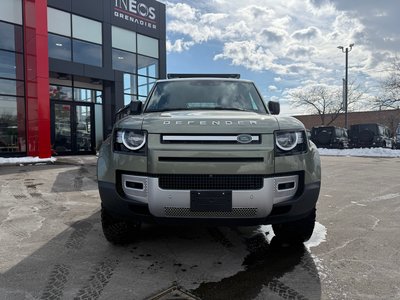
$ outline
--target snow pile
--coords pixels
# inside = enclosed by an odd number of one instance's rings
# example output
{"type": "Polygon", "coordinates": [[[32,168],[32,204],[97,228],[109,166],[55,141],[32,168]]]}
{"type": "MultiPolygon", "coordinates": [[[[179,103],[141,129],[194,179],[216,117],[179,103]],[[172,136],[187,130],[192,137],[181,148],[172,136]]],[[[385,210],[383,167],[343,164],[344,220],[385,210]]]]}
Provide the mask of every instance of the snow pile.
{"type": "MultiPolygon", "coordinates": [[[[318,222],[315,222],[315,225],[313,233],[311,237],[308,241],[304,243],[306,248],[310,251],[310,248],[319,246],[321,243],[326,242],[327,230],[325,226],[318,222]]],[[[261,225],[259,228],[259,232],[264,233],[268,242],[271,242],[272,238],[276,235],[274,233],[271,225],[261,225]]]]}
{"type": "Polygon", "coordinates": [[[0,165],[6,165],[25,164],[32,164],[43,163],[47,163],[51,162],[52,163],[56,161],[56,158],[52,157],[48,158],[30,157],[12,157],[8,158],[0,157],[0,165]]]}
{"type": "Polygon", "coordinates": [[[304,243],[307,249],[310,251],[310,248],[319,246],[322,242],[326,242],[326,239],[327,231],[326,227],[318,222],[315,222],[315,225],[313,233],[311,237],[308,241],[304,243]]]}
{"type": "Polygon", "coordinates": [[[396,150],[381,148],[370,148],[348,149],[332,149],[318,148],[319,154],[323,156],[347,156],[370,157],[400,157],[400,150],[396,150]]]}

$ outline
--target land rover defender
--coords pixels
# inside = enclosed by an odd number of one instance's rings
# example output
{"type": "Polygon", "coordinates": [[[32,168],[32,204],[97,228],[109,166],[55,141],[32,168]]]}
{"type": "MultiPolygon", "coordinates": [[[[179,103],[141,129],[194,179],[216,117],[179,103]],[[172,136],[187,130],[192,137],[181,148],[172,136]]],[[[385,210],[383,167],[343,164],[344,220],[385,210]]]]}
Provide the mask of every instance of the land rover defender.
{"type": "Polygon", "coordinates": [[[155,222],[161,224],[189,224],[200,223],[209,226],[240,226],[264,224],[272,224],[276,236],[286,240],[303,242],[309,239],[313,231],[316,215],[316,203],[319,195],[321,176],[319,155],[316,146],[308,139],[303,123],[291,117],[279,117],[279,102],[265,103],[252,81],[240,80],[238,76],[210,75],[191,75],[169,76],[173,79],[160,80],[155,84],[145,102],[134,101],[120,112],[111,134],[103,143],[99,153],[97,168],[102,210],[101,214],[103,231],[107,240],[115,244],[126,243],[132,240],[143,222],[155,222]]]}

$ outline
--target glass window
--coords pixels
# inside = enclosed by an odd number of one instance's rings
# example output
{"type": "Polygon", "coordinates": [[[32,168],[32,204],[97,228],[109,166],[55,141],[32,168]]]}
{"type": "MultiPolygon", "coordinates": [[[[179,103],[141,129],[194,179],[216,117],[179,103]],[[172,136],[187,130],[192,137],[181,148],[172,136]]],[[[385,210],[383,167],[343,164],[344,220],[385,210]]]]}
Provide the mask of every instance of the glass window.
{"type": "Polygon", "coordinates": [[[97,104],[102,104],[102,91],[95,91],[96,101],[97,104]]]}
{"type": "Polygon", "coordinates": [[[73,61],[89,65],[99,66],[100,68],[102,65],[102,46],[100,45],[93,44],[76,40],[73,40],[73,61]]]}
{"type": "Polygon", "coordinates": [[[22,27],[6,23],[0,22],[0,49],[10,50],[12,51],[23,52],[23,48],[22,27]]]}
{"type": "Polygon", "coordinates": [[[136,54],[120,50],[114,49],[112,50],[113,62],[113,69],[132,73],[136,72],[136,54]]]}
{"type": "Polygon", "coordinates": [[[18,24],[22,24],[22,1],[20,0],[1,0],[0,19],[9,22],[18,24]]]}
{"type": "Polygon", "coordinates": [[[50,84],[54,85],[71,86],[72,86],[72,76],[67,74],[62,73],[50,72],[50,79],[49,77],[50,84]]]}
{"type": "Polygon", "coordinates": [[[155,82],[155,79],[147,77],[139,76],[138,77],[138,94],[142,96],[147,96],[149,93],[155,82]]]}
{"type": "Polygon", "coordinates": [[[136,33],[128,30],[113,26],[112,27],[112,47],[132,52],[136,52],[136,33]]]}
{"type": "Polygon", "coordinates": [[[73,32],[73,37],[76,38],[86,41],[93,42],[93,43],[102,44],[102,28],[101,23],[96,21],[81,17],[74,15],[72,15],[72,19],[73,25],[72,24],[73,32]]]}
{"type": "Polygon", "coordinates": [[[23,58],[23,54],[17,54],[13,52],[4,51],[0,51],[0,77],[23,80],[24,78],[23,58]]]}
{"type": "Polygon", "coordinates": [[[0,90],[2,94],[8,95],[23,96],[24,94],[24,82],[22,81],[11,80],[5,79],[0,79],[0,90]]]}
{"type": "Polygon", "coordinates": [[[26,151],[25,142],[25,103],[24,98],[4,96],[0,96],[0,152],[22,152],[26,151]]]}
{"type": "Polygon", "coordinates": [[[158,60],[153,58],[138,55],[138,74],[141,75],[151,77],[158,78],[158,60]]]}
{"type": "Polygon", "coordinates": [[[158,40],[156,39],[145,36],[138,34],[137,37],[137,53],[157,58],[159,57],[158,40]]]}
{"type": "Polygon", "coordinates": [[[126,74],[125,72],[124,77],[124,93],[127,94],[136,94],[136,76],[131,74],[126,74]]]}
{"type": "Polygon", "coordinates": [[[95,92],[94,90],[79,88],[74,88],[74,100],[77,101],[91,102],[95,102],[95,92]]]}
{"type": "Polygon", "coordinates": [[[72,101],[72,87],[58,86],[54,85],[50,85],[49,92],[49,98],[55,100],[65,100],[72,101]]]}
{"type": "Polygon", "coordinates": [[[137,96],[135,95],[131,95],[125,94],[124,97],[124,105],[128,105],[131,101],[133,101],[137,100],[137,96]]]}
{"type": "Polygon", "coordinates": [[[49,7],[47,9],[48,27],[48,31],[54,33],[70,37],[71,35],[71,14],[66,12],[49,7]]]}
{"type": "Polygon", "coordinates": [[[71,39],[69,38],[64,37],[52,34],[48,34],[49,56],[50,57],[64,60],[71,61],[71,39]]]}
{"type": "Polygon", "coordinates": [[[96,145],[96,149],[99,149],[103,140],[103,109],[101,105],[95,105],[95,136],[96,142],[95,140],[96,145]]]}
{"type": "Polygon", "coordinates": [[[55,134],[53,142],[52,140],[53,145],[53,149],[57,152],[68,152],[72,150],[71,126],[71,105],[61,104],[56,103],[54,106],[54,132],[55,134]]]}
{"type": "Polygon", "coordinates": [[[102,81],[98,79],[94,78],[90,78],[77,76],[74,76],[74,87],[85,88],[85,89],[96,90],[102,90],[103,88],[102,81]]]}
{"type": "Polygon", "coordinates": [[[85,105],[76,105],[76,112],[75,116],[76,122],[76,145],[79,151],[92,151],[92,130],[93,132],[92,123],[92,107],[85,105]]]}

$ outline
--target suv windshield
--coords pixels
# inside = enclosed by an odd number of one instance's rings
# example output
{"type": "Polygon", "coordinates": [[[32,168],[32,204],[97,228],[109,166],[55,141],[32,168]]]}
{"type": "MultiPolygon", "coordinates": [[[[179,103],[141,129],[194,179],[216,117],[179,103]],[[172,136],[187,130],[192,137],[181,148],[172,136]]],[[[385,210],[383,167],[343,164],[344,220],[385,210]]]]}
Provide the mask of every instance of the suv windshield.
{"type": "Polygon", "coordinates": [[[368,130],[376,134],[378,134],[378,126],[375,124],[359,124],[361,125],[350,126],[352,127],[351,130],[357,130],[356,128],[358,127],[358,131],[360,132],[364,130],[368,130]]]}
{"type": "Polygon", "coordinates": [[[147,107],[146,112],[155,112],[181,110],[232,110],[251,111],[265,114],[266,110],[262,100],[253,84],[248,82],[215,80],[182,80],[178,81],[162,82],[157,84],[149,100],[147,107]]]}
{"type": "Polygon", "coordinates": [[[334,127],[315,127],[313,128],[312,129],[312,133],[313,137],[315,134],[315,136],[319,134],[319,133],[324,131],[325,132],[329,132],[327,133],[332,134],[334,130],[334,127]]]}
{"type": "Polygon", "coordinates": [[[338,137],[347,137],[347,134],[345,130],[341,128],[336,128],[335,130],[337,138],[338,137]]]}

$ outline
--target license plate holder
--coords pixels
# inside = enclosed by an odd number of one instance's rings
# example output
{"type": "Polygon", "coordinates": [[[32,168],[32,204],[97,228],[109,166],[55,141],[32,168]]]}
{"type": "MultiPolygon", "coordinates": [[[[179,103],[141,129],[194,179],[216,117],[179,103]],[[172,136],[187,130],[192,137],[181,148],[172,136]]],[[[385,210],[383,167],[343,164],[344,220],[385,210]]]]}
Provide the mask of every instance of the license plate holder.
{"type": "Polygon", "coordinates": [[[190,210],[193,212],[232,212],[232,191],[190,191],[190,210]]]}

